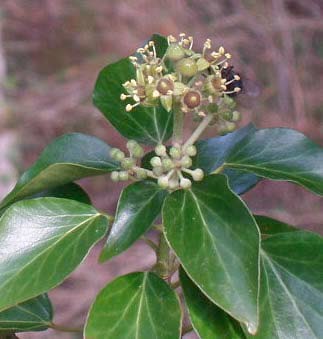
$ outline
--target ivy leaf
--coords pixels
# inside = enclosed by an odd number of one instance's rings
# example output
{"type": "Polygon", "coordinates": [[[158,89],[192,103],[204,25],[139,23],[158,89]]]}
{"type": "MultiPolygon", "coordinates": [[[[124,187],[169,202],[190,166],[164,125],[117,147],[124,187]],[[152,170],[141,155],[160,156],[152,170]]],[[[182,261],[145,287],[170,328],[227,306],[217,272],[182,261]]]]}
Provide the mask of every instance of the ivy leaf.
{"type": "Polygon", "coordinates": [[[303,231],[293,232],[281,233],[270,237],[262,242],[262,249],[261,253],[262,265],[260,296],[260,325],[256,335],[249,338],[270,339],[284,339],[288,338],[299,339],[322,339],[323,326],[323,238],[313,233],[303,231]]]}
{"type": "Polygon", "coordinates": [[[237,320],[247,324],[250,332],[255,334],[258,324],[258,313],[257,309],[258,299],[259,271],[259,232],[255,221],[242,200],[229,189],[226,177],[222,175],[213,175],[205,178],[202,182],[193,184],[192,190],[178,190],[167,197],[163,209],[163,219],[166,237],[179,259],[186,272],[194,282],[208,297],[212,301],[237,320]]]}
{"type": "Polygon", "coordinates": [[[43,191],[54,188],[84,177],[100,175],[107,173],[119,168],[118,164],[110,158],[110,147],[101,140],[92,136],[76,133],[61,136],[48,145],[42,153],[34,165],[21,176],[13,190],[7,195],[0,205],[0,210],[5,208],[14,202],[43,191]]]}
{"type": "MultiPolygon", "coordinates": [[[[222,166],[225,160],[230,153],[232,149],[251,133],[257,130],[253,124],[248,125],[224,136],[223,136],[197,141],[196,145],[197,149],[197,153],[193,163],[194,168],[201,168],[205,173],[209,174],[222,166]]],[[[249,190],[258,183],[259,179],[256,175],[237,170],[229,169],[225,169],[223,173],[228,176],[230,188],[237,194],[242,194],[249,190]]]]}
{"type": "Polygon", "coordinates": [[[301,230],[297,228],[280,221],[276,220],[266,216],[257,215],[253,215],[256,221],[262,235],[267,237],[270,236],[280,233],[289,232],[299,231],[301,230]]]}
{"type": "Polygon", "coordinates": [[[53,311],[51,303],[47,295],[45,294],[37,297],[24,302],[15,306],[4,311],[0,312],[0,334],[2,331],[15,332],[40,331],[47,329],[53,317],[53,311]]]}
{"type": "MultiPolygon", "coordinates": [[[[93,101],[95,105],[104,115],[115,128],[125,137],[129,139],[133,139],[145,144],[157,144],[167,140],[171,136],[173,125],[172,113],[168,112],[159,105],[158,107],[145,107],[141,105],[135,108],[130,112],[126,112],[125,107],[127,103],[133,103],[133,101],[122,101],[119,96],[126,91],[122,85],[125,82],[136,78],[135,69],[129,58],[124,58],[117,62],[106,66],[100,73],[97,79],[93,95],[93,101]]],[[[167,48],[167,39],[155,33],[150,40],[155,41],[158,57],[162,57],[165,53],[167,48]]]]}
{"type": "Polygon", "coordinates": [[[100,261],[104,261],[120,253],[128,248],[142,235],[149,229],[160,213],[162,205],[167,194],[167,191],[163,190],[155,183],[151,181],[141,181],[130,185],[124,189],[120,197],[117,209],[115,220],[109,232],[108,238],[100,257],[100,261]]]}
{"type": "Polygon", "coordinates": [[[0,310],[6,309],[47,291],[62,282],[80,263],[94,244],[103,237],[107,229],[107,218],[101,215],[91,206],[67,199],[51,198],[37,198],[39,199],[26,200],[18,202],[7,209],[0,219],[0,310]]]}
{"type": "Polygon", "coordinates": [[[310,140],[301,133],[291,129],[283,128],[270,128],[251,132],[248,136],[242,139],[240,143],[235,146],[225,160],[224,168],[231,168],[254,173],[260,176],[276,180],[284,180],[296,183],[318,194],[323,195],[323,149],[319,146],[310,140]]]}
{"type": "Polygon", "coordinates": [[[147,272],[136,272],[118,278],[106,286],[98,295],[90,310],[85,328],[85,338],[98,339],[122,339],[126,338],[131,339],[147,338],[162,339],[173,339],[180,338],[181,326],[181,310],[178,298],[176,294],[169,286],[166,282],[153,273],[147,272]]]}
{"type": "Polygon", "coordinates": [[[187,305],[191,321],[194,329],[198,334],[201,339],[242,339],[246,338],[239,324],[227,314],[208,299],[200,290],[189,278],[181,268],[180,271],[180,280],[184,295],[186,304],[187,305]]]}

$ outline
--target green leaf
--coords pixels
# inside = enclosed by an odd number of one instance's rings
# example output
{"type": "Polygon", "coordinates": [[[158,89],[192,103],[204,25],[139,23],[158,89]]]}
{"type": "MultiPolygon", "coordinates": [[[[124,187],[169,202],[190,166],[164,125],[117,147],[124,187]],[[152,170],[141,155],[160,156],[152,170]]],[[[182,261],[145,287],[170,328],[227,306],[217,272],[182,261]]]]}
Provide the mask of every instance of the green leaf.
{"type": "Polygon", "coordinates": [[[153,339],[173,339],[180,338],[181,326],[181,310],[178,298],[175,292],[161,279],[153,273],[147,272],[143,273],[137,272],[120,277],[107,285],[98,295],[90,310],[85,328],[85,338],[90,339],[153,339]]]}
{"type": "Polygon", "coordinates": [[[307,138],[303,134],[291,129],[281,128],[270,128],[255,131],[251,133],[232,149],[225,161],[225,167],[251,172],[260,176],[276,180],[287,180],[298,184],[318,194],[323,195],[323,149],[307,138]]]}
{"type": "Polygon", "coordinates": [[[107,218],[100,214],[91,206],[67,199],[51,198],[40,198],[21,201],[8,208],[0,219],[0,311],[8,308],[45,292],[62,282],[80,263],[94,244],[103,237],[107,229],[107,218]]]}
{"type": "Polygon", "coordinates": [[[323,328],[323,238],[311,232],[298,231],[278,234],[270,237],[262,242],[261,256],[262,260],[262,269],[260,295],[260,325],[256,336],[250,336],[250,338],[269,339],[284,339],[288,338],[299,339],[317,339],[322,338],[323,328]]]}
{"type": "Polygon", "coordinates": [[[181,268],[180,270],[180,279],[186,303],[194,330],[196,331],[201,339],[242,339],[246,338],[238,322],[231,318],[231,317],[209,300],[189,278],[181,268]]]}
{"type": "Polygon", "coordinates": [[[141,181],[130,185],[124,189],[120,197],[117,209],[115,220],[109,232],[108,238],[100,257],[100,261],[104,261],[114,256],[119,254],[128,248],[142,235],[149,229],[160,213],[162,205],[167,194],[167,191],[161,189],[156,183],[149,181],[141,181]]]}
{"type": "Polygon", "coordinates": [[[87,204],[91,204],[91,201],[89,197],[85,191],[78,185],[74,183],[69,183],[64,185],[56,187],[52,189],[46,190],[42,192],[36,194],[31,197],[32,198],[45,197],[52,197],[68,199],[74,200],[80,202],[87,204]]]}
{"type": "Polygon", "coordinates": [[[51,303],[47,295],[45,294],[37,297],[24,302],[15,306],[4,311],[0,312],[0,331],[17,332],[35,331],[39,331],[46,330],[53,317],[53,311],[51,303]]]}
{"type": "MultiPolygon", "coordinates": [[[[194,168],[199,168],[203,169],[205,173],[209,174],[222,166],[225,160],[230,153],[232,149],[251,133],[257,130],[253,124],[249,124],[243,128],[237,130],[224,136],[201,140],[196,143],[197,153],[193,164],[194,168]]],[[[230,188],[237,194],[242,194],[249,190],[257,184],[259,180],[259,178],[253,174],[247,173],[238,170],[226,169],[222,172],[228,176],[230,188]]]]}
{"type": "Polygon", "coordinates": [[[233,317],[247,325],[251,333],[255,332],[258,324],[257,305],[258,301],[259,259],[259,232],[255,221],[242,200],[229,189],[226,176],[220,175],[213,175],[205,178],[202,182],[194,184],[191,190],[178,190],[167,197],[163,209],[163,219],[166,237],[181,262],[183,267],[195,284],[216,304],[233,317]]]}
{"type": "Polygon", "coordinates": [[[266,216],[256,215],[254,215],[254,217],[260,230],[262,235],[265,236],[269,236],[274,235],[278,233],[291,232],[298,231],[301,229],[298,229],[293,226],[289,225],[285,223],[271,218],[266,216]]]}
{"type": "Polygon", "coordinates": [[[118,164],[110,158],[110,147],[101,140],[95,137],[77,133],[74,133],[61,136],[48,145],[42,153],[34,165],[21,176],[15,187],[7,196],[0,205],[1,210],[14,202],[43,191],[57,187],[81,178],[89,176],[102,175],[118,168],[118,164]]]}
{"type": "MultiPolygon", "coordinates": [[[[172,113],[168,112],[159,105],[158,107],[145,107],[141,105],[135,108],[130,112],[125,112],[125,107],[127,103],[134,103],[130,100],[122,101],[119,96],[126,91],[122,84],[130,80],[135,78],[135,68],[128,58],[124,58],[117,62],[106,66],[100,73],[97,79],[93,95],[93,101],[95,105],[118,131],[124,136],[129,139],[133,139],[145,144],[157,144],[167,140],[171,136],[173,125],[172,113]]],[[[155,41],[157,48],[157,56],[162,57],[166,51],[167,45],[166,39],[159,35],[153,35],[151,39],[155,41]]]]}

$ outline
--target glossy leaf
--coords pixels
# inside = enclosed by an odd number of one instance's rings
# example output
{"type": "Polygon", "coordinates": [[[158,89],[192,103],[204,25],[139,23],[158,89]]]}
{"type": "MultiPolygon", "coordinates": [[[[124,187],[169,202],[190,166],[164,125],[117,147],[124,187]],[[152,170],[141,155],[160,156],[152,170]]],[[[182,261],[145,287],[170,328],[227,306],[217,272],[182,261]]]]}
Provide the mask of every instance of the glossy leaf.
{"type": "Polygon", "coordinates": [[[3,310],[47,291],[60,283],[77,267],[87,254],[89,250],[97,241],[103,237],[107,229],[107,219],[99,213],[91,206],[67,199],[51,198],[40,198],[21,201],[11,206],[2,216],[0,222],[0,310],[3,310]]]}
{"type": "Polygon", "coordinates": [[[178,298],[173,290],[161,279],[153,273],[147,272],[143,273],[132,273],[118,278],[106,286],[98,295],[90,310],[85,329],[85,339],[151,339],[173,339],[180,338],[181,318],[181,311],[178,298]]]}
{"type": "Polygon", "coordinates": [[[323,238],[311,232],[298,231],[278,234],[270,237],[263,241],[261,254],[262,264],[260,303],[260,325],[256,336],[250,336],[250,338],[269,339],[317,339],[322,338],[323,328],[323,238]]]}
{"type": "MultiPolygon", "coordinates": [[[[131,100],[121,101],[120,96],[125,90],[122,84],[132,79],[135,79],[135,68],[128,58],[124,58],[117,62],[106,66],[100,73],[97,79],[93,95],[93,101],[95,105],[118,131],[124,136],[129,139],[134,139],[141,143],[150,144],[156,144],[166,140],[171,136],[173,123],[172,114],[161,107],[145,107],[141,105],[135,108],[130,112],[126,112],[125,107],[127,103],[135,103],[131,100]]],[[[163,56],[167,47],[167,43],[165,38],[159,35],[153,35],[151,39],[155,41],[157,47],[157,53],[159,57],[163,56]]]]}
{"type": "Polygon", "coordinates": [[[242,170],[254,173],[260,176],[276,180],[284,180],[291,181],[319,194],[323,195],[323,149],[302,134],[294,130],[285,128],[270,128],[255,131],[251,133],[232,149],[225,161],[225,167],[242,170]]]}
{"type": "Polygon", "coordinates": [[[91,204],[91,201],[89,197],[85,191],[78,185],[74,183],[69,183],[64,185],[56,187],[52,189],[46,190],[42,192],[38,193],[31,197],[32,198],[45,197],[52,197],[68,199],[74,200],[80,202],[87,204],[91,204]]]}
{"type": "Polygon", "coordinates": [[[45,294],[24,302],[15,306],[4,311],[0,312],[0,331],[16,332],[37,331],[46,330],[53,317],[53,311],[51,303],[47,295],[45,294]]]}
{"type": "Polygon", "coordinates": [[[265,236],[269,236],[274,235],[278,233],[291,232],[298,231],[301,229],[298,229],[293,226],[287,224],[283,222],[273,219],[269,217],[258,215],[254,215],[255,219],[260,230],[262,235],[265,236]]]}
{"type": "Polygon", "coordinates": [[[128,186],[123,191],[120,197],[114,223],[110,229],[106,244],[101,254],[100,259],[102,261],[106,260],[122,252],[132,245],[137,239],[147,231],[161,212],[161,208],[167,193],[167,191],[163,190],[155,183],[151,181],[141,181],[128,186]]]}
{"type": "Polygon", "coordinates": [[[95,137],[77,133],[74,133],[61,136],[48,145],[42,153],[34,165],[21,176],[15,187],[7,196],[0,205],[0,209],[4,208],[14,202],[43,191],[54,188],[84,177],[104,174],[109,172],[118,168],[118,164],[109,157],[110,147],[101,140],[95,137]]]}
{"type": "MultiPolygon", "coordinates": [[[[210,174],[218,168],[221,167],[233,148],[251,133],[257,130],[253,124],[249,124],[243,128],[237,130],[224,136],[217,137],[198,141],[196,145],[198,151],[193,164],[194,167],[203,169],[205,173],[210,174]]],[[[253,174],[231,169],[225,169],[223,173],[228,176],[230,188],[237,194],[242,194],[249,190],[257,184],[260,178],[253,174]]]]}
{"type": "Polygon", "coordinates": [[[246,338],[238,322],[233,319],[227,314],[208,299],[200,290],[189,278],[181,268],[180,273],[180,279],[185,299],[186,304],[188,308],[190,318],[194,329],[198,334],[201,339],[241,339],[246,338]]]}
{"type": "Polygon", "coordinates": [[[229,189],[226,177],[222,175],[213,175],[205,178],[202,182],[194,184],[191,190],[178,190],[167,197],[163,209],[163,219],[166,237],[181,262],[183,267],[195,284],[216,304],[236,319],[247,324],[251,332],[255,332],[258,322],[257,310],[259,267],[259,232],[255,221],[242,200],[229,189]]]}

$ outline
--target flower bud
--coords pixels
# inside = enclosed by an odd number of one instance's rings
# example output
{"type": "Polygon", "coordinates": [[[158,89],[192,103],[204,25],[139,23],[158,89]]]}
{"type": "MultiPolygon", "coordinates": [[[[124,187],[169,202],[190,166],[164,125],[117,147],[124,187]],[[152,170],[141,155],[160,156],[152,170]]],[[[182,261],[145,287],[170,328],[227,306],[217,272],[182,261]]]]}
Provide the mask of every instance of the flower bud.
{"type": "Polygon", "coordinates": [[[116,148],[111,148],[109,153],[110,153],[111,158],[115,160],[116,160],[115,157],[116,155],[120,150],[116,148]]]}
{"type": "Polygon", "coordinates": [[[117,150],[114,155],[114,159],[118,161],[122,161],[125,157],[124,151],[123,153],[121,150],[117,150]]]}
{"type": "Polygon", "coordinates": [[[159,177],[158,180],[158,184],[161,188],[165,189],[168,188],[169,184],[169,178],[168,180],[167,176],[161,176],[163,177],[159,177]]]}
{"type": "Polygon", "coordinates": [[[171,44],[168,48],[166,52],[166,57],[171,60],[173,61],[177,61],[181,59],[185,56],[185,52],[183,48],[177,44],[171,44]]]}
{"type": "Polygon", "coordinates": [[[131,153],[134,158],[141,158],[144,154],[144,149],[138,144],[134,146],[131,152],[131,153]]]}
{"type": "Polygon", "coordinates": [[[209,66],[210,68],[210,64],[206,59],[202,57],[203,58],[198,59],[197,62],[198,71],[203,71],[207,69],[209,66]]]}
{"type": "Polygon", "coordinates": [[[184,189],[188,189],[191,188],[192,184],[191,180],[188,179],[183,177],[182,179],[181,177],[180,183],[180,187],[184,189]]]}
{"type": "Polygon", "coordinates": [[[129,179],[129,175],[127,171],[120,171],[119,174],[119,180],[124,181],[130,180],[129,179]]]}
{"type": "Polygon", "coordinates": [[[133,148],[137,146],[139,144],[134,140],[129,140],[126,145],[127,149],[131,152],[133,149],[133,148]]]}
{"type": "Polygon", "coordinates": [[[174,168],[175,165],[174,164],[172,160],[168,158],[166,158],[162,160],[162,166],[165,171],[169,171],[174,168]]]}
{"type": "Polygon", "coordinates": [[[181,160],[181,163],[182,167],[186,168],[190,168],[192,165],[192,160],[188,155],[184,155],[181,160]]]}
{"type": "Polygon", "coordinates": [[[197,74],[198,70],[198,67],[195,60],[191,58],[185,58],[177,62],[176,67],[177,72],[178,72],[184,76],[187,77],[191,77],[197,74]]]}
{"type": "Polygon", "coordinates": [[[204,177],[204,173],[202,169],[195,169],[191,174],[194,181],[201,181],[204,177]]]}
{"type": "Polygon", "coordinates": [[[187,147],[185,153],[189,156],[195,156],[197,154],[197,150],[195,146],[193,145],[191,145],[187,147]]]}
{"type": "Polygon", "coordinates": [[[143,180],[147,178],[147,173],[145,169],[143,168],[137,168],[135,171],[137,178],[143,180]]]}
{"type": "Polygon", "coordinates": [[[176,147],[171,147],[169,152],[170,156],[174,159],[180,159],[181,155],[181,151],[180,148],[176,147]]]}
{"type": "Polygon", "coordinates": [[[166,146],[165,146],[161,144],[160,144],[155,147],[155,151],[156,155],[164,157],[162,156],[166,156],[167,152],[166,154],[166,146]]]}
{"type": "Polygon", "coordinates": [[[163,166],[156,166],[158,167],[153,167],[153,171],[154,175],[158,176],[157,177],[161,176],[164,172],[163,168],[161,167],[163,166]]]}
{"type": "Polygon", "coordinates": [[[133,158],[124,158],[121,162],[121,166],[123,169],[128,170],[132,168],[135,164],[135,162],[133,158]]]}
{"type": "Polygon", "coordinates": [[[119,180],[119,172],[115,171],[113,171],[112,173],[111,171],[111,176],[110,176],[112,181],[114,182],[118,182],[119,180]]]}
{"type": "Polygon", "coordinates": [[[179,185],[178,179],[177,178],[175,179],[170,179],[169,182],[169,188],[172,190],[177,189],[179,185]]]}
{"type": "Polygon", "coordinates": [[[160,97],[160,102],[163,108],[168,112],[170,112],[172,108],[172,106],[173,100],[172,95],[164,95],[160,97]]]}
{"type": "Polygon", "coordinates": [[[153,168],[154,167],[158,167],[162,166],[161,158],[157,156],[153,156],[155,157],[151,158],[150,162],[153,168]]]}

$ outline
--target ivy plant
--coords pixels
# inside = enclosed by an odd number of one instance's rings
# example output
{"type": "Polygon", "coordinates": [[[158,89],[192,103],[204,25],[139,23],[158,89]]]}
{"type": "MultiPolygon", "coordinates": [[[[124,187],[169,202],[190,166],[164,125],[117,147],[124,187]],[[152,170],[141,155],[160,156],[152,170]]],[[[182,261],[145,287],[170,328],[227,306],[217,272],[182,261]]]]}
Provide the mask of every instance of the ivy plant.
{"type": "Polygon", "coordinates": [[[236,109],[235,98],[243,88],[243,81],[230,63],[231,55],[222,47],[213,48],[210,39],[206,40],[201,51],[193,51],[193,38],[181,33],[179,37],[154,35],[131,56],[109,65],[99,73],[92,100],[112,125],[128,140],[124,152],[95,137],[77,133],[63,135],[48,145],[34,165],[23,174],[12,191],[5,197],[0,206],[0,336],[14,337],[16,332],[41,331],[49,328],[72,331],[53,321],[53,311],[47,292],[59,285],[78,267],[98,241],[105,239],[98,261],[104,262],[124,252],[139,239],[143,239],[156,256],[156,262],[149,271],[129,273],[110,282],[99,292],[89,310],[86,322],[81,330],[86,339],[176,339],[193,330],[201,338],[319,339],[323,332],[323,240],[319,235],[299,229],[268,217],[253,214],[240,196],[255,186],[263,178],[293,182],[319,195],[323,195],[323,149],[298,131],[285,128],[258,129],[251,124],[237,130],[240,114],[236,109]],[[121,193],[115,216],[96,209],[83,189],[73,182],[81,178],[109,174],[113,182],[124,181],[128,184],[121,193]],[[216,136],[206,139],[200,138],[207,128],[216,136]],[[188,137],[184,132],[184,123],[194,127],[188,137]],[[158,241],[150,236],[158,233],[158,241]]]}

